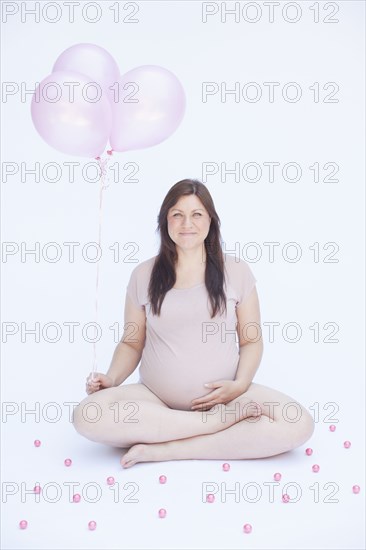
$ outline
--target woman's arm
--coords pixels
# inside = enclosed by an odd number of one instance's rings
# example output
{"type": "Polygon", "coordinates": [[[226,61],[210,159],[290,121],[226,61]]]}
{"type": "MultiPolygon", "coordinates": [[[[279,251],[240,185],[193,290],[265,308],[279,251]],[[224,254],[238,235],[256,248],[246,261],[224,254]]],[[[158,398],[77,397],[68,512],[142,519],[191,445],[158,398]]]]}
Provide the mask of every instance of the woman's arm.
{"type": "Polygon", "coordinates": [[[213,391],[200,398],[192,400],[192,405],[191,410],[205,410],[218,403],[227,403],[247,391],[260,364],[263,352],[263,343],[261,330],[261,326],[259,303],[255,286],[252,291],[244,303],[237,306],[236,310],[238,322],[236,326],[239,338],[239,353],[240,357],[235,380],[222,380],[211,382],[204,385],[208,388],[211,388],[213,391]]]}
{"type": "Polygon", "coordinates": [[[141,309],[134,304],[126,292],[124,315],[124,333],[122,338],[115,349],[109,369],[106,374],[113,380],[113,385],[118,387],[135,370],[140,361],[145,343],[146,335],[146,315],[145,308],[141,309]]]}
{"type": "Polygon", "coordinates": [[[118,386],[129,377],[136,368],[140,361],[145,343],[146,335],[146,315],[145,308],[138,308],[131,300],[127,293],[126,294],[124,317],[124,333],[122,338],[116,347],[108,371],[105,375],[100,373],[94,373],[94,377],[91,373],[86,382],[86,391],[89,394],[102,389],[114,386],[118,386]]]}
{"type": "Polygon", "coordinates": [[[240,383],[241,393],[245,393],[251,384],[257,370],[258,370],[263,354],[263,342],[261,338],[258,342],[247,343],[240,347],[239,353],[240,357],[235,380],[240,383]]]}
{"type": "Polygon", "coordinates": [[[243,393],[248,389],[259,367],[263,353],[263,344],[259,301],[256,286],[252,291],[244,303],[237,306],[236,310],[238,322],[237,326],[237,330],[239,338],[239,353],[240,357],[235,380],[240,382],[240,388],[243,393]]]}
{"type": "Polygon", "coordinates": [[[122,341],[116,346],[107,375],[113,380],[113,386],[118,386],[128,378],[136,368],[140,361],[142,353],[130,345],[122,341]]]}

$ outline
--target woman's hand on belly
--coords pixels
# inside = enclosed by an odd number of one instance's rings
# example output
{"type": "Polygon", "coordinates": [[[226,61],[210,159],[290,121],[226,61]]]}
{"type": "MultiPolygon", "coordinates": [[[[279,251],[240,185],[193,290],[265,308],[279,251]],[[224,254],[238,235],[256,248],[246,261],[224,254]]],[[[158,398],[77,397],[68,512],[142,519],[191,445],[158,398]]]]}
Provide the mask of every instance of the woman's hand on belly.
{"type": "Polygon", "coordinates": [[[216,404],[225,404],[234,399],[243,393],[243,388],[240,382],[236,380],[221,380],[204,385],[208,389],[212,388],[214,390],[202,397],[192,400],[191,410],[208,410],[216,404]]]}

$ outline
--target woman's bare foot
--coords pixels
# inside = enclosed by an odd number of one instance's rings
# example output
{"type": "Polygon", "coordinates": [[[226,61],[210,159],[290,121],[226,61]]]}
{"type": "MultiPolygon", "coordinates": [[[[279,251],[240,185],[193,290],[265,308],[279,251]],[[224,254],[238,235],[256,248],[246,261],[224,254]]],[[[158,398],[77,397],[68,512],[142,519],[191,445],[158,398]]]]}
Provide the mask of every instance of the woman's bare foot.
{"type": "MultiPolygon", "coordinates": [[[[176,441],[171,441],[152,443],[141,443],[133,445],[123,456],[120,461],[123,468],[128,468],[139,462],[160,461],[176,459],[174,450],[176,441]]],[[[225,405],[221,404],[215,405],[208,413],[196,411],[194,414],[201,414],[203,423],[207,423],[208,429],[208,433],[215,433],[228,427],[239,420],[242,416],[239,411],[239,403],[237,403],[238,407],[234,408],[230,407],[228,411],[225,405]]]]}
{"type": "Polygon", "coordinates": [[[143,462],[156,461],[164,460],[164,447],[166,446],[164,442],[160,443],[142,444],[136,444],[131,447],[123,456],[120,461],[123,468],[128,468],[134,465],[139,462],[143,462]]]}

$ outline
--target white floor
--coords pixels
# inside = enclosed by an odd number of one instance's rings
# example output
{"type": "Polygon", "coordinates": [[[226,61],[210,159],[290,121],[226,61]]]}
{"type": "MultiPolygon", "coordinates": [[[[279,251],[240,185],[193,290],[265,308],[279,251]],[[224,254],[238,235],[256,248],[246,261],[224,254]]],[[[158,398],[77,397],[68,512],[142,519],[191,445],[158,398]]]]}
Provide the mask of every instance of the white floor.
{"type": "MultiPolygon", "coordinates": [[[[17,414],[9,415],[2,425],[3,452],[2,471],[2,549],[186,549],[254,548],[258,549],[365,549],[364,529],[365,497],[364,470],[363,423],[352,422],[352,411],[349,407],[333,433],[329,429],[329,423],[317,422],[313,437],[302,447],[285,454],[258,460],[228,461],[231,467],[229,472],[222,471],[223,460],[190,460],[138,464],[126,471],[119,466],[119,458],[124,451],[93,443],[77,434],[67,417],[67,406],[63,406],[60,420],[52,423],[57,411],[56,407],[41,405],[39,423],[30,415],[22,417],[22,405],[17,414]],[[84,496],[79,503],[70,502],[70,495],[74,492],[84,496]],[[295,502],[284,503],[280,497],[286,491],[295,502]],[[107,476],[114,476],[116,483],[112,490],[106,483],[107,476]],[[37,482],[45,489],[35,496],[32,489],[37,482]],[[205,502],[204,494],[215,493],[214,503],[205,502]],[[275,483],[272,476],[276,471],[282,474],[281,482],[275,483]],[[159,508],[165,508],[168,514],[163,519],[158,517],[159,508]],[[94,531],[88,530],[88,522],[94,520],[98,524],[94,531]],[[252,533],[242,532],[245,523],[252,524],[252,533]],[[19,521],[26,519],[29,526],[23,530],[19,528],[19,521]],[[362,488],[359,494],[354,494],[351,487],[356,484],[362,488]],[[313,456],[307,456],[304,449],[309,446],[313,448],[313,456]],[[64,458],[72,458],[72,464],[68,469],[64,464],[64,458]],[[159,477],[163,473],[167,478],[166,484],[159,484],[159,477]],[[312,472],[312,464],[320,464],[319,473],[312,472]],[[345,449],[343,445],[344,440],[351,440],[351,448],[345,449]],[[41,439],[41,447],[35,448],[34,439],[41,439]]],[[[345,403],[338,403],[343,411],[345,403]]]]}

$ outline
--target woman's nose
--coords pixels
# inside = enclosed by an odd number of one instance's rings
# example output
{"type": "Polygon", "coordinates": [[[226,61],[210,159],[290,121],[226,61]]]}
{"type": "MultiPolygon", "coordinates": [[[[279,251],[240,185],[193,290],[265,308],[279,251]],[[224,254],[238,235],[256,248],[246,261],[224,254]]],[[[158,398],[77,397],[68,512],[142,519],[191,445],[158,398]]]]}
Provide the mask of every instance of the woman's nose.
{"type": "Polygon", "coordinates": [[[182,224],[183,227],[191,227],[192,223],[189,217],[184,217],[182,224]]]}

